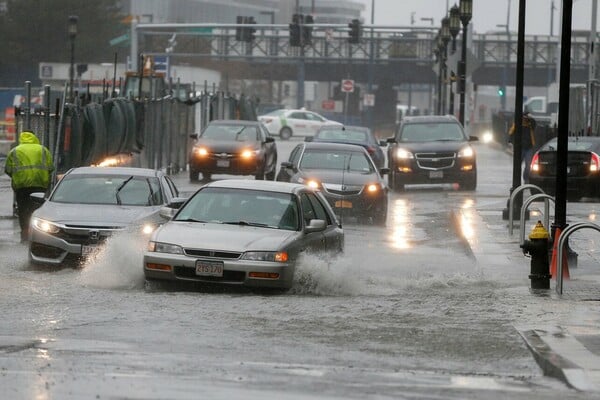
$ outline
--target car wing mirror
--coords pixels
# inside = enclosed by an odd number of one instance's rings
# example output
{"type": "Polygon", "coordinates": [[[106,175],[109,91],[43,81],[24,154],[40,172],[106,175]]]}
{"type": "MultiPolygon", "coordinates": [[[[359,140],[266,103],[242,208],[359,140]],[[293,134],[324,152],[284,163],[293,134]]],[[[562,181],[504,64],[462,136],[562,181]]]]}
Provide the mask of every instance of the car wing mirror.
{"type": "Polygon", "coordinates": [[[294,167],[292,163],[288,161],[283,161],[285,162],[281,162],[280,167],[286,169],[294,169],[294,167]]]}
{"type": "Polygon", "coordinates": [[[35,192],[30,194],[30,197],[35,204],[43,204],[46,200],[45,193],[41,192],[35,192]]]}
{"type": "Polygon", "coordinates": [[[274,138],[270,136],[268,136],[267,138],[266,136],[265,143],[271,143],[275,142],[275,138],[274,138]]]}
{"type": "Polygon", "coordinates": [[[313,141],[313,137],[312,136],[309,136],[305,137],[304,141],[307,142],[311,142],[313,141]]]}
{"type": "Polygon", "coordinates": [[[309,223],[305,228],[305,233],[307,233],[320,232],[325,230],[327,225],[325,221],[324,220],[316,219],[311,219],[309,223]]]}
{"type": "Polygon", "coordinates": [[[166,206],[166,207],[177,210],[178,209],[187,201],[187,198],[185,197],[174,197],[166,206]]]}
{"type": "Polygon", "coordinates": [[[390,168],[384,167],[379,170],[379,171],[381,175],[389,174],[390,172],[390,168]]]}
{"type": "Polygon", "coordinates": [[[193,139],[197,140],[199,136],[197,133],[193,133],[195,134],[190,134],[189,137],[193,139]]]}
{"type": "Polygon", "coordinates": [[[475,141],[479,141],[479,138],[476,136],[469,136],[469,140],[470,142],[475,141]]]}
{"type": "Polygon", "coordinates": [[[386,142],[389,143],[396,143],[396,141],[395,137],[390,137],[388,138],[387,138],[386,142]]]}
{"type": "Polygon", "coordinates": [[[164,218],[166,219],[170,219],[176,214],[178,210],[176,208],[172,208],[168,206],[163,206],[159,211],[159,215],[164,218]]]}
{"type": "Polygon", "coordinates": [[[379,146],[387,146],[388,141],[383,139],[379,140],[379,146]]]}

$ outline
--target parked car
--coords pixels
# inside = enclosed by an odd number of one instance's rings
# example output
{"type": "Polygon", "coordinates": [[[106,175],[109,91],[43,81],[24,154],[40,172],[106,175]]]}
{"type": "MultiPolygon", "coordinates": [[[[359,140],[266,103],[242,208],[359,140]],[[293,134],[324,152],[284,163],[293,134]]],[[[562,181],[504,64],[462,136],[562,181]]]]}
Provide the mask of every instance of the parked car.
{"type": "MultiPolygon", "coordinates": [[[[355,145],[319,142],[303,142],[295,147],[290,154],[289,161],[281,163],[281,167],[277,177],[278,181],[301,183],[321,190],[323,194],[338,215],[346,215],[370,220],[373,224],[384,225],[387,217],[388,201],[388,188],[370,156],[363,147],[355,145]]],[[[387,173],[388,169],[383,169],[381,173],[387,173]]]]}
{"type": "Polygon", "coordinates": [[[322,126],[313,137],[307,137],[305,141],[322,142],[343,143],[360,145],[365,148],[373,160],[378,169],[385,167],[385,155],[380,146],[387,146],[386,140],[377,140],[369,128],[358,126],[322,126]]]}
{"type": "Polygon", "coordinates": [[[400,191],[405,189],[405,185],[416,184],[427,184],[458,183],[461,190],[475,190],[477,185],[477,176],[476,153],[470,142],[478,140],[476,136],[467,136],[458,120],[452,116],[408,116],[403,118],[394,137],[388,138],[388,150],[389,182],[392,189],[400,191]]]}
{"type": "Polygon", "coordinates": [[[134,233],[147,234],[167,220],[160,216],[160,209],[167,204],[180,199],[178,191],[171,179],[162,172],[143,168],[113,167],[80,167],[66,171],[46,200],[43,193],[32,194],[33,198],[43,204],[33,213],[30,224],[29,251],[30,261],[35,264],[76,266],[101,248],[109,237],[115,233],[130,230],[134,233]]]}
{"type": "MultiPolygon", "coordinates": [[[[566,192],[568,200],[577,201],[584,197],[600,197],[600,137],[584,136],[586,137],[569,137],[567,149],[567,183],[566,192]]],[[[553,138],[542,146],[533,156],[529,174],[529,183],[539,186],[545,192],[551,195],[556,195],[557,148],[557,139],[553,138]]]]}
{"type": "Polygon", "coordinates": [[[299,255],[304,251],[337,253],[343,251],[344,233],[332,210],[319,192],[303,185],[274,182],[230,179],[212,182],[199,189],[176,213],[171,220],[162,226],[153,234],[143,258],[144,272],[148,280],[190,281],[255,287],[289,289],[292,285],[295,267],[299,255]]]}
{"type": "Polygon", "coordinates": [[[322,116],[314,112],[301,109],[280,109],[258,117],[258,120],[261,121],[272,135],[279,135],[283,140],[287,140],[294,136],[312,136],[324,125],[330,125],[343,126],[338,122],[329,120],[322,116]]]}
{"type": "Polygon", "coordinates": [[[191,182],[198,181],[200,172],[205,181],[210,180],[213,174],[254,175],[257,180],[267,179],[274,180],[277,166],[277,147],[274,139],[260,122],[237,120],[216,120],[210,122],[205,128],[200,135],[190,135],[195,141],[189,156],[189,177],[191,182]]]}

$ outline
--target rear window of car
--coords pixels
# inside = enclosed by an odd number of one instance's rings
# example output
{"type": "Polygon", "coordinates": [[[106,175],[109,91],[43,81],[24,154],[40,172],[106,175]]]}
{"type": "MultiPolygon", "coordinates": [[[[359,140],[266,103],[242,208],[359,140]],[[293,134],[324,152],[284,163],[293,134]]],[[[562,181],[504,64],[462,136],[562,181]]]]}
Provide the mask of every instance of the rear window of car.
{"type": "Polygon", "coordinates": [[[116,205],[149,206],[163,204],[163,198],[158,179],[154,177],[148,178],[118,175],[114,176],[99,175],[94,176],[71,174],[62,178],[52,195],[51,201],[62,203],[116,205]]]}
{"type": "Polygon", "coordinates": [[[459,124],[452,122],[442,123],[409,123],[402,125],[401,129],[398,135],[397,140],[401,142],[417,142],[440,141],[462,141],[466,140],[465,136],[459,124]]]}
{"type": "MultiPolygon", "coordinates": [[[[579,140],[568,140],[568,151],[592,151],[598,144],[588,140],[583,139],[579,140]]],[[[557,142],[555,138],[549,142],[545,144],[541,150],[544,151],[556,151],[557,147],[557,142]]]]}
{"type": "Polygon", "coordinates": [[[300,169],[317,169],[338,170],[342,170],[358,172],[373,172],[372,166],[366,154],[360,152],[342,151],[314,150],[310,149],[305,151],[300,162],[300,169]]]}
{"type": "Polygon", "coordinates": [[[367,133],[360,131],[334,129],[328,130],[321,130],[315,135],[315,139],[331,140],[336,141],[343,141],[359,143],[363,143],[367,141],[367,133]]]}

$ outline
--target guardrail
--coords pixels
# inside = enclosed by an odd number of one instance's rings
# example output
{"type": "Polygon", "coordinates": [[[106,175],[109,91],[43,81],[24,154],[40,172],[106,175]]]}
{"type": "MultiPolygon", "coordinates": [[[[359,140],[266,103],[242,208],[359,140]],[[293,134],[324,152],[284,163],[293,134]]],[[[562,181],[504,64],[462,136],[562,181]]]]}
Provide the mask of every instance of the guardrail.
{"type": "Polygon", "coordinates": [[[577,223],[568,227],[563,231],[561,233],[558,240],[557,248],[557,267],[556,288],[556,292],[561,295],[563,294],[563,258],[564,246],[569,236],[576,231],[581,229],[588,228],[593,229],[600,232],[600,225],[595,224],[590,222],[580,222],[582,223],[577,223]]]}

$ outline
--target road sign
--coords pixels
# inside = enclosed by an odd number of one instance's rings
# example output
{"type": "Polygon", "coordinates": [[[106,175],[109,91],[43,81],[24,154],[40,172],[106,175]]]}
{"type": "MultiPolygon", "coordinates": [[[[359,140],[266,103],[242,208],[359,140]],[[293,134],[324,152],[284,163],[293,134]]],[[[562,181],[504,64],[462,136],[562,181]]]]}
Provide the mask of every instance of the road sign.
{"type": "Polygon", "coordinates": [[[335,109],[335,101],[333,100],[323,100],[322,103],[322,109],[325,110],[330,111],[334,111],[335,109]]]}
{"type": "Polygon", "coordinates": [[[341,81],[341,91],[346,93],[350,93],[354,92],[354,80],[346,79],[341,81]]]}
{"type": "Polygon", "coordinates": [[[127,33],[112,39],[109,42],[110,46],[114,46],[122,43],[129,42],[129,34],[127,31],[127,33]]]}
{"type": "Polygon", "coordinates": [[[366,106],[372,107],[375,106],[375,95],[373,94],[365,94],[363,98],[363,105],[366,106]]]}

